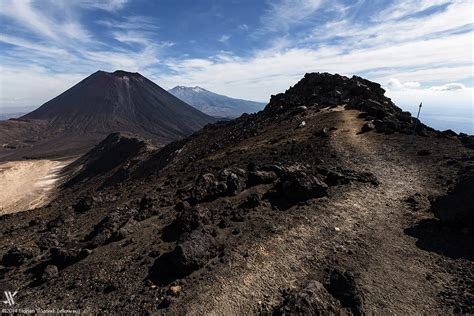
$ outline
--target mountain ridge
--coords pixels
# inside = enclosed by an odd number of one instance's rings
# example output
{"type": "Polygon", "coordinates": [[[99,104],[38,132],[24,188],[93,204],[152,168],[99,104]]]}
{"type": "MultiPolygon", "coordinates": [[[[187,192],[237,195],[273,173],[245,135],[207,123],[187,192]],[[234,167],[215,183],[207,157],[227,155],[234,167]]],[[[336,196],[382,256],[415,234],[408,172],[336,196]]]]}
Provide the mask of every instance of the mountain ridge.
{"type": "Polygon", "coordinates": [[[191,87],[181,86],[177,86],[167,91],[174,95],[205,113],[215,117],[221,117],[234,118],[239,116],[244,113],[254,113],[262,110],[266,103],[233,98],[224,95],[218,94],[198,86],[191,87]]]}

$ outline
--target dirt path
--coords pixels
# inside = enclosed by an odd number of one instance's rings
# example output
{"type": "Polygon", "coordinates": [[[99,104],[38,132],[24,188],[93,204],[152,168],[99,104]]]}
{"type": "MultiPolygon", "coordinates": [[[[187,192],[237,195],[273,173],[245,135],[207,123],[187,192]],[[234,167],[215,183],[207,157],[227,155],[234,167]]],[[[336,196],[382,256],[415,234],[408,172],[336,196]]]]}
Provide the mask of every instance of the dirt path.
{"type": "MultiPolygon", "coordinates": [[[[339,112],[341,124],[331,137],[331,143],[339,158],[345,161],[347,166],[352,166],[358,171],[369,171],[376,175],[381,184],[377,187],[357,184],[352,185],[335,199],[329,199],[324,207],[329,213],[324,216],[319,212],[305,212],[299,225],[287,227],[282,223],[281,232],[253,245],[243,265],[225,268],[215,275],[220,276],[208,282],[200,293],[191,295],[192,307],[191,314],[229,315],[255,313],[261,301],[271,306],[281,300],[281,288],[295,286],[329,262],[328,258],[342,267],[356,272],[364,297],[366,310],[377,313],[416,314],[422,311],[439,311],[436,296],[439,290],[449,277],[436,270],[437,255],[419,249],[415,244],[416,240],[402,232],[407,225],[405,206],[402,201],[413,192],[425,192],[430,189],[426,182],[428,178],[411,163],[393,154],[390,148],[376,148],[370,134],[358,135],[362,122],[356,118],[358,112],[335,109],[339,112]],[[434,276],[437,282],[426,282],[427,278],[434,276]]],[[[230,261],[237,263],[242,258],[230,261]]]]}
{"type": "Polygon", "coordinates": [[[58,174],[62,168],[72,161],[35,160],[29,160],[27,161],[16,161],[1,163],[0,166],[0,215],[5,214],[32,209],[43,205],[47,203],[55,187],[56,182],[59,180],[58,174]]]}
{"type": "Polygon", "coordinates": [[[350,198],[354,201],[360,201],[356,220],[360,225],[356,226],[353,233],[363,240],[367,251],[348,267],[360,273],[360,283],[364,286],[365,303],[374,313],[389,312],[399,314],[416,314],[422,311],[438,313],[442,311],[437,295],[450,276],[442,274],[435,263],[441,256],[420,249],[415,245],[416,239],[405,234],[403,229],[408,228],[411,214],[403,200],[417,192],[428,194],[436,191],[423,170],[406,159],[395,154],[396,150],[391,150],[390,144],[380,147],[381,142],[370,141],[371,135],[356,135],[360,128],[360,124],[351,111],[342,111],[341,125],[337,134],[342,141],[335,140],[334,145],[342,159],[346,159],[348,163],[374,173],[380,182],[379,188],[364,196],[355,190],[350,198]],[[435,277],[437,282],[428,282],[427,279],[435,277]]]}

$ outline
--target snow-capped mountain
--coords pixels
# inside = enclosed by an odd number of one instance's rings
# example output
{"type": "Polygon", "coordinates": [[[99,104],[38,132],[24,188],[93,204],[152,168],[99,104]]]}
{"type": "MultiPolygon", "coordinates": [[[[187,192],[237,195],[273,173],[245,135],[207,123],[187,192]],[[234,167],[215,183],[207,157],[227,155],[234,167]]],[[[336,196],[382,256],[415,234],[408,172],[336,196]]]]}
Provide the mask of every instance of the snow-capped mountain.
{"type": "Polygon", "coordinates": [[[197,86],[193,87],[177,86],[167,91],[169,92],[185,102],[193,106],[199,110],[209,115],[216,117],[223,117],[232,118],[237,117],[244,113],[253,113],[262,110],[266,104],[261,102],[257,102],[239,99],[231,98],[223,95],[217,94],[197,86]]]}

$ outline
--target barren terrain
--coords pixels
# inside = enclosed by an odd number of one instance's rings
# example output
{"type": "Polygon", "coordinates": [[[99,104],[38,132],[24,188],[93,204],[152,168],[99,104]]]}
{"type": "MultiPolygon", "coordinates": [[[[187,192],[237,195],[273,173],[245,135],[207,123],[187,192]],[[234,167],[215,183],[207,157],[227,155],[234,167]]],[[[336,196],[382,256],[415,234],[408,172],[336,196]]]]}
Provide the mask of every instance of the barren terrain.
{"type": "Polygon", "coordinates": [[[121,134],[112,134],[92,150],[65,169],[69,176],[57,197],[46,206],[33,210],[0,217],[0,283],[5,290],[18,289],[16,300],[19,307],[63,308],[92,313],[232,315],[263,314],[285,315],[304,314],[446,314],[474,312],[474,245],[473,222],[474,152],[466,141],[471,138],[450,131],[440,132],[421,124],[412,137],[415,119],[395,106],[377,84],[360,78],[317,73],[310,74],[284,93],[274,96],[263,112],[209,125],[191,136],[158,149],[141,140],[121,134]]]}

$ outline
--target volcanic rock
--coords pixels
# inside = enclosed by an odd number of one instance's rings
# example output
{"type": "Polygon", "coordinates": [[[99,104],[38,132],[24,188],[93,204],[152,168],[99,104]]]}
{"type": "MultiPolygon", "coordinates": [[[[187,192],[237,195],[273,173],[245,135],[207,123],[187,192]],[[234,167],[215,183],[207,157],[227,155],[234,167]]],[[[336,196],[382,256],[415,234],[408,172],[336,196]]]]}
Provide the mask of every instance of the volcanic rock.
{"type": "Polygon", "coordinates": [[[285,174],[280,180],[279,189],[282,195],[291,200],[304,201],[312,198],[326,196],[327,186],[324,181],[317,177],[303,172],[293,172],[285,174]]]}
{"type": "Polygon", "coordinates": [[[47,282],[57,277],[58,277],[59,273],[58,267],[54,265],[50,265],[46,266],[41,277],[42,281],[47,282]]]}
{"type": "Polygon", "coordinates": [[[8,267],[15,266],[19,266],[23,264],[28,260],[32,258],[38,254],[38,252],[36,248],[28,247],[13,247],[3,256],[1,262],[3,266],[8,267]]]}
{"type": "Polygon", "coordinates": [[[340,314],[341,304],[333,297],[332,297],[320,282],[312,280],[300,288],[291,290],[284,294],[284,300],[274,311],[274,315],[335,315],[340,314]]]}
{"type": "Polygon", "coordinates": [[[363,297],[358,288],[355,281],[355,278],[352,272],[346,271],[343,272],[337,269],[332,271],[328,285],[326,287],[331,294],[341,302],[342,307],[347,307],[356,315],[360,315],[364,314],[363,307],[363,297]]]}

